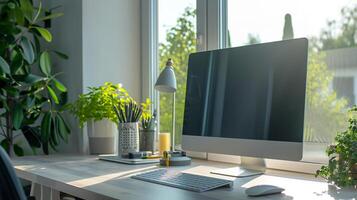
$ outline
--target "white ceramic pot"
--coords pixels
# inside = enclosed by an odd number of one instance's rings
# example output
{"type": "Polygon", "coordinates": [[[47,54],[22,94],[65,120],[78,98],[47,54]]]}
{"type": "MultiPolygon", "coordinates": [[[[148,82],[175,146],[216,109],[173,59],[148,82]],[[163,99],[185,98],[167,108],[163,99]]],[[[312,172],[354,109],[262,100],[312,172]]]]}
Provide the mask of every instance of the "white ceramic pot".
{"type": "Polygon", "coordinates": [[[112,154],[116,153],[116,138],[117,132],[116,125],[112,122],[108,120],[101,120],[99,121],[90,121],[87,123],[89,142],[89,149],[91,154],[112,154]]]}

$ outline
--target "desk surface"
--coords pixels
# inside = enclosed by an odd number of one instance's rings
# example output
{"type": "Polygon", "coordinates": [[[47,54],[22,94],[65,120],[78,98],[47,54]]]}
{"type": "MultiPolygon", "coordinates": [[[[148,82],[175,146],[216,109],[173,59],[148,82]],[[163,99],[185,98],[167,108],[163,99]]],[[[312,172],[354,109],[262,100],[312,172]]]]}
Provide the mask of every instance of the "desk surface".
{"type": "Polygon", "coordinates": [[[282,199],[286,200],[297,199],[319,199],[323,200],[336,199],[357,199],[357,191],[353,189],[349,189],[339,190],[320,180],[316,179],[311,175],[272,170],[268,170],[265,175],[246,178],[232,178],[218,175],[214,175],[209,173],[212,169],[231,167],[235,165],[202,160],[194,160],[191,166],[170,168],[170,170],[177,170],[231,180],[235,180],[233,189],[226,188],[222,188],[202,193],[197,193],[142,181],[129,178],[134,174],[158,168],[156,164],[142,165],[126,165],[103,161],[99,160],[94,156],[52,155],[50,156],[34,156],[17,158],[13,159],[13,163],[16,169],[18,176],[24,179],[32,181],[42,185],[77,196],[84,199],[112,199],[131,200],[135,199],[144,200],[154,200],[161,199],[180,200],[185,199],[189,200],[198,199],[214,200],[223,199],[227,200],[250,199],[282,199]],[[256,198],[247,197],[244,192],[244,189],[259,184],[269,184],[279,186],[285,188],[284,194],[279,194],[256,198]]]}

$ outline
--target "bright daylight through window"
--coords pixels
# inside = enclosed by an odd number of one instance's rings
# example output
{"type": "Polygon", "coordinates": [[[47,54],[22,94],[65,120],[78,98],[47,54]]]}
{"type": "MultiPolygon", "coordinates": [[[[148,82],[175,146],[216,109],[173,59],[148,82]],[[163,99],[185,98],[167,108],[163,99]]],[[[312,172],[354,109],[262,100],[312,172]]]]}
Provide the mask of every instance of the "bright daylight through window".
{"type": "MultiPolygon", "coordinates": [[[[184,107],[186,87],[186,80],[188,60],[189,54],[196,51],[196,0],[158,0],[159,8],[159,31],[158,29],[159,37],[159,65],[160,71],[163,69],[168,58],[172,58],[174,63],[174,69],[177,81],[176,102],[176,132],[175,141],[176,145],[181,144],[181,140],[183,121],[184,107]]],[[[160,132],[171,132],[171,128],[172,106],[171,108],[172,99],[171,94],[160,93],[160,132]]]]}
{"type": "Polygon", "coordinates": [[[304,161],[326,162],[327,158],[325,154],[326,145],[332,142],[337,132],[346,128],[346,112],[352,105],[356,104],[357,81],[357,3],[352,0],[333,0],[329,1],[323,0],[275,0],[271,1],[257,0],[228,0],[228,37],[227,46],[237,46],[295,38],[305,37],[309,39],[310,44],[309,53],[308,76],[307,80],[304,139],[304,161]]]}
{"type": "MultiPolygon", "coordinates": [[[[326,146],[332,143],[336,133],[346,128],[347,110],[356,103],[357,83],[357,28],[357,3],[353,0],[274,0],[270,1],[258,0],[227,0],[227,16],[227,37],[226,46],[231,47],[303,37],[309,38],[309,55],[305,117],[304,142],[304,161],[326,162],[328,158],[325,154],[326,146]]],[[[181,140],[185,95],[188,55],[196,51],[196,0],[159,0],[159,25],[159,66],[161,72],[168,58],[172,58],[177,79],[176,108],[176,144],[180,144],[181,140]]],[[[160,132],[171,132],[171,106],[172,100],[170,94],[160,93],[160,132]]]]}

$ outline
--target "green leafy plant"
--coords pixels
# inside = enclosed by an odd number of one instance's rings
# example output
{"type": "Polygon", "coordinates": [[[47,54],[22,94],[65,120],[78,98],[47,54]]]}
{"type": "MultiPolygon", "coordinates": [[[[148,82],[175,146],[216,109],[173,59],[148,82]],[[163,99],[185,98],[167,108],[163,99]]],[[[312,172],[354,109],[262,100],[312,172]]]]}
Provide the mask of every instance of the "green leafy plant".
{"type": "Polygon", "coordinates": [[[317,171],[316,176],[320,176],[335,184],[340,187],[353,186],[357,186],[357,130],[357,116],[356,118],[357,111],[357,107],[355,106],[349,110],[349,124],[348,129],[336,135],[335,142],[337,144],[328,147],[326,151],[327,154],[330,158],[327,166],[322,166],[320,170],[317,171]]]}
{"type": "Polygon", "coordinates": [[[61,140],[67,141],[70,130],[61,113],[66,110],[66,100],[67,88],[56,78],[59,74],[54,73],[52,66],[51,57],[53,53],[62,58],[67,59],[67,56],[57,51],[45,48],[41,44],[41,40],[48,42],[52,42],[52,36],[49,30],[41,26],[45,20],[55,18],[63,15],[63,13],[54,13],[50,15],[44,16],[45,11],[40,0],[36,8],[30,0],[9,0],[5,1],[0,1],[0,109],[0,135],[4,137],[1,142],[2,147],[12,156],[16,153],[19,156],[24,155],[24,151],[20,145],[15,143],[15,138],[23,134],[35,153],[36,148],[42,148],[45,154],[49,154],[49,147],[55,150],[61,140]],[[34,74],[35,68],[38,68],[40,73],[34,74]]]}
{"type": "Polygon", "coordinates": [[[145,102],[141,104],[143,112],[142,113],[141,122],[141,126],[142,130],[150,131],[155,130],[156,122],[156,112],[155,110],[152,114],[151,105],[152,103],[150,99],[148,97],[145,102]]]}
{"type": "Polygon", "coordinates": [[[131,98],[130,97],[126,90],[119,84],[113,84],[107,81],[104,85],[97,87],[88,87],[89,92],[85,94],[81,94],[77,100],[72,104],[71,109],[72,113],[79,119],[80,127],[83,127],[88,120],[92,120],[96,121],[104,119],[108,119],[114,123],[118,123],[118,119],[113,107],[118,104],[122,101],[126,99],[131,98]]]}

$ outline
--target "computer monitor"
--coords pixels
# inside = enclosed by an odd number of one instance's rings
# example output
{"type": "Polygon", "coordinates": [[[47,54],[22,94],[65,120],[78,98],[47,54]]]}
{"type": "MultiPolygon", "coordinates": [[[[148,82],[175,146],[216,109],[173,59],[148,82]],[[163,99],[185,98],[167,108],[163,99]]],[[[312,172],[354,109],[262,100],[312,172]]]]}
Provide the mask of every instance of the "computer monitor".
{"type": "Polygon", "coordinates": [[[308,43],[306,38],[297,39],[251,45],[239,47],[194,53],[189,56],[185,107],[183,129],[182,144],[183,150],[235,155],[246,157],[265,158],[288,160],[301,160],[303,148],[304,117],[308,43]]]}

